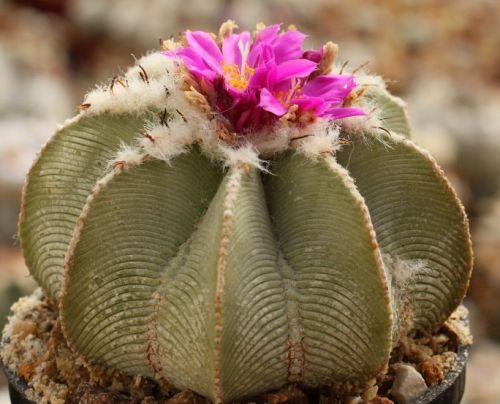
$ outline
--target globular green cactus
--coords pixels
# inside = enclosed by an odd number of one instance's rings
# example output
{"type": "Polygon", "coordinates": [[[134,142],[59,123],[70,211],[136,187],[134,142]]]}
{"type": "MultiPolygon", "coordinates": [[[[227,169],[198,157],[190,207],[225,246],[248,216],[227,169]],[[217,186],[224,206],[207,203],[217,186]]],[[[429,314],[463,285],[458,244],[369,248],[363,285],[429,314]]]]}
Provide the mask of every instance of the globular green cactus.
{"type": "Polygon", "coordinates": [[[315,387],[342,382],[363,383],[385,371],[391,350],[402,337],[415,330],[430,330],[442,324],[463,298],[470,277],[472,258],[467,220],[460,202],[433,158],[410,140],[408,120],[402,103],[378,86],[370,86],[362,99],[378,110],[383,129],[365,124],[351,130],[347,124],[340,132],[341,150],[307,153],[306,143],[321,132],[298,140],[268,156],[265,169],[238,157],[238,144],[227,145],[201,132],[181,145],[175,137],[184,128],[203,131],[188,103],[183,104],[171,79],[171,62],[162,55],[151,55],[128,72],[126,78],[112,80],[111,86],[89,95],[79,116],[62,126],[44,148],[29,173],[24,193],[20,224],[20,235],[27,265],[47,294],[60,304],[60,317],[67,340],[87,361],[133,374],[155,377],[181,389],[188,388],[217,402],[235,400],[295,383],[315,387]],[[165,147],[154,149],[162,140],[177,151],[166,157],[165,147]],[[154,137],[154,125],[165,128],[166,138],[154,137]],[[232,159],[211,151],[220,146],[232,159]]]}

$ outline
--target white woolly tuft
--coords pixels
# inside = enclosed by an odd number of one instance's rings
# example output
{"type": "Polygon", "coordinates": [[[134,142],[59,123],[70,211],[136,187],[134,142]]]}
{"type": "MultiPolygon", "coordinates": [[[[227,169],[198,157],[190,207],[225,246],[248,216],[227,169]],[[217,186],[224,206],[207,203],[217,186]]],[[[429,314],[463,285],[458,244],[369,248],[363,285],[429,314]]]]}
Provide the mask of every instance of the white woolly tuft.
{"type": "Polygon", "coordinates": [[[101,85],[86,95],[84,102],[85,108],[80,115],[90,115],[108,112],[113,113],[135,112],[139,114],[147,111],[152,108],[159,109],[166,108],[169,115],[167,125],[152,124],[145,128],[147,136],[138,140],[138,144],[144,149],[145,153],[168,162],[174,157],[186,151],[191,144],[200,143],[203,149],[208,155],[215,156],[218,152],[218,139],[215,122],[209,119],[207,115],[189,103],[180,84],[181,77],[177,73],[178,67],[176,61],[167,57],[160,52],[156,52],[143,57],[137,61],[136,65],[130,68],[124,77],[113,79],[108,86],[101,85]]]}
{"type": "Polygon", "coordinates": [[[127,79],[135,79],[140,78],[141,68],[138,66],[142,66],[149,78],[158,80],[162,79],[166,75],[171,75],[177,70],[176,62],[171,58],[166,56],[161,52],[154,52],[140,58],[135,65],[128,70],[126,74],[127,79]]]}
{"type": "Polygon", "coordinates": [[[219,145],[219,151],[222,156],[227,167],[231,167],[243,165],[254,167],[259,170],[264,172],[269,173],[269,172],[265,164],[265,161],[260,159],[258,152],[252,144],[248,143],[242,146],[241,146],[236,149],[229,146],[219,145]]]}
{"type": "Polygon", "coordinates": [[[393,307],[395,319],[393,332],[394,344],[397,344],[400,338],[404,337],[413,326],[413,319],[412,302],[407,291],[412,282],[416,282],[416,279],[428,270],[428,263],[424,260],[403,260],[397,257],[394,257],[388,254],[383,254],[383,260],[385,265],[388,270],[388,276],[390,280],[390,287],[393,298],[393,302],[399,303],[393,307]]]}
{"type": "Polygon", "coordinates": [[[112,160],[108,164],[108,168],[111,168],[117,164],[120,164],[126,167],[131,166],[140,165],[144,161],[145,155],[142,151],[129,145],[122,143],[119,149],[112,160]]]}
{"type": "Polygon", "coordinates": [[[172,112],[177,120],[179,118],[182,124],[190,127],[196,139],[203,143],[203,148],[209,153],[216,153],[218,141],[217,131],[216,127],[215,120],[210,120],[208,116],[197,108],[189,103],[182,91],[173,91],[167,101],[167,110],[172,112]],[[180,111],[182,115],[179,114],[180,111]]]}
{"type": "Polygon", "coordinates": [[[141,138],[139,142],[147,154],[155,158],[169,162],[175,157],[186,152],[195,141],[194,133],[191,126],[186,124],[183,120],[179,119],[168,120],[168,126],[162,125],[156,125],[147,129],[147,135],[141,138]]]}
{"type": "Polygon", "coordinates": [[[98,114],[108,112],[114,113],[135,112],[141,112],[155,106],[161,105],[165,103],[166,99],[165,82],[150,79],[149,83],[133,80],[129,80],[125,86],[116,83],[111,91],[110,86],[101,86],[87,94],[83,104],[90,104],[86,112],[88,114],[98,114]]]}
{"type": "Polygon", "coordinates": [[[364,116],[354,116],[342,119],[338,121],[339,124],[346,133],[356,135],[363,135],[367,133],[375,133],[378,131],[383,132],[379,128],[384,126],[380,117],[380,111],[376,109],[374,104],[365,100],[362,104],[357,104],[356,107],[362,107],[368,114],[364,116]]]}
{"type": "Polygon", "coordinates": [[[252,135],[249,140],[261,156],[267,157],[271,157],[276,154],[291,149],[296,150],[309,157],[316,159],[321,153],[332,152],[338,149],[339,127],[327,120],[318,119],[314,122],[304,127],[300,127],[286,124],[278,125],[271,132],[270,130],[252,135]]]}
{"type": "Polygon", "coordinates": [[[301,131],[303,136],[308,136],[298,140],[297,139],[295,148],[297,152],[302,154],[311,159],[315,160],[326,154],[331,154],[340,148],[339,139],[340,131],[338,127],[323,121],[317,121],[319,122],[312,125],[301,131]]]}
{"type": "Polygon", "coordinates": [[[87,104],[85,110],[85,114],[97,114],[105,112],[117,113],[126,112],[141,112],[150,108],[166,104],[168,94],[173,92],[182,93],[176,84],[175,74],[176,70],[175,62],[159,52],[145,56],[139,60],[135,66],[131,67],[123,77],[114,78],[109,84],[99,86],[85,96],[83,104],[87,104]]]}
{"type": "Polygon", "coordinates": [[[360,86],[374,87],[378,87],[382,89],[386,89],[387,87],[385,80],[381,77],[382,76],[369,74],[368,73],[364,71],[360,71],[360,72],[355,73],[355,80],[357,85],[360,86]]]}
{"type": "Polygon", "coordinates": [[[277,129],[271,132],[268,131],[256,134],[251,136],[250,140],[261,156],[270,157],[280,152],[287,150],[290,146],[290,140],[291,136],[295,131],[290,127],[279,126],[277,129]]]}

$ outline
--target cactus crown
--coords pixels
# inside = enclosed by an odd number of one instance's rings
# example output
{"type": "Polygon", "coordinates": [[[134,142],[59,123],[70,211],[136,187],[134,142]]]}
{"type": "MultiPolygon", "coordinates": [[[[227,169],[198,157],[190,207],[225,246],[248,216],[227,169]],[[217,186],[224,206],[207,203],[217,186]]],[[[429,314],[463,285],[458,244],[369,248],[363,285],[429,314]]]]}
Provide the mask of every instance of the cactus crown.
{"type": "MultiPolygon", "coordinates": [[[[433,158],[409,139],[409,125],[403,102],[389,94],[379,78],[366,76],[345,76],[343,95],[329,101],[322,114],[299,98],[279,109],[260,87],[259,101],[239,103],[254,69],[234,72],[226,63],[229,85],[217,74],[212,81],[183,63],[194,33],[184,48],[167,41],[167,55],[155,52],[141,59],[124,75],[88,94],[77,117],[66,122],[44,147],[27,177],[20,220],[20,238],[29,270],[50,297],[60,303],[61,322],[68,341],[89,362],[166,381],[179,388],[189,388],[216,401],[230,401],[292,383],[320,386],[341,382],[363,383],[385,371],[391,349],[408,332],[437,328],[461,302],[470,278],[472,256],[467,220],[460,202],[433,158]],[[250,134],[217,105],[221,92],[232,98],[232,106],[243,115],[245,107],[262,118],[259,126],[250,134]]],[[[324,49],[301,54],[309,73],[276,85],[288,92],[291,85],[327,82],[336,47],[329,43],[324,49]]],[[[221,41],[234,39],[231,22],[221,27],[221,41]]],[[[248,52],[247,42],[238,37],[240,48],[248,52]]],[[[299,35],[298,31],[289,31],[287,42],[299,35]]]]}

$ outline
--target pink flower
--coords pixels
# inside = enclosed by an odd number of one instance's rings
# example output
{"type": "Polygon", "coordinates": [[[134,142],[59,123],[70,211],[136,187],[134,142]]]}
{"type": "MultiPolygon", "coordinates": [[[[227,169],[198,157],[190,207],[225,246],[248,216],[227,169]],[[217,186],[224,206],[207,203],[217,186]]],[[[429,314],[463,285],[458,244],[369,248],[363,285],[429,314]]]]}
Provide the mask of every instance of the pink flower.
{"type": "Polygon", "coordinates": [[[272,124],[289,111],[293,110],[298,118],[306,112],[309,116],[333,120],[358,115],[366,115],[362,109],[343,106],[344,102],[356,85],[353,75],[319,74],[318,67],[323,57],[323,50],[302,50],[302,45],[306,35],[296,30],[280,31],[280,25],[272,25],[257,32],[252,42],[250,32],[246,31],[239,34],[231,34],[225,37],[220,47],[209,33],[200,31],[185,32],[186,47],[165,52],[166,56],[181,59],[189,71],[199,82],[204,94],[216,113],[225,121],[232,131],[243,133],[253,131],[272,124]]]}

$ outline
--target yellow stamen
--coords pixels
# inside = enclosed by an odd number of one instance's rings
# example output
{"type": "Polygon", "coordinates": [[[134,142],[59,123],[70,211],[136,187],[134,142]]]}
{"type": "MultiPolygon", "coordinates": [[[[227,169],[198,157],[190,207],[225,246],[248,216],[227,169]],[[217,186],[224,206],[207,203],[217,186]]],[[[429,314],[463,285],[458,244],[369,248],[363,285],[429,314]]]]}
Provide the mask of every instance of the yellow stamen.
{"type": "Polygon", "coordinates": [[[302,88],[302,83],[296,78],[292,78],[291,82],[291,86],[290,90],[286,91],[279,91],[273,94],[278,100],[281,104],[287,108],[290,108],[292,99],[297,98],[301,98],[302,88]]]}
{"type": "Polygon", "coordinates": [[[241,91],[245,90],[248,86],[250,79],[255,73],[255,69],[245,64],[243,70],[235,64],[226,64],[223,60],[221,63],[223,74],[229,84],[236,89],[241,91]]]}

